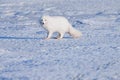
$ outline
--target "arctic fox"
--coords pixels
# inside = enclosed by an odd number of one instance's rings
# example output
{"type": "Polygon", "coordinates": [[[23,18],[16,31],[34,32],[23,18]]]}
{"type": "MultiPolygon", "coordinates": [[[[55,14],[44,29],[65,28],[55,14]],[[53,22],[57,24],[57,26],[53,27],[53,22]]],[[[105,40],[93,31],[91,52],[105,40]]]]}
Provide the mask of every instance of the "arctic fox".
{"type": "Polygon", "coordinates": [[[82,35],[82,33],[74,28],[72,26],[65,17],[59,16],[43,16],[42,18],[42,22],[41,22],[44,28],[48,31],[48,35],[46,39],[50,39],[51,38],[53,33],[56,32],[60,33],[59,34],[57,38],[58,39],[62,39],[64,35],[66,32],[69,33],[72,37],[77,38],[81,37],[82,35]]]}

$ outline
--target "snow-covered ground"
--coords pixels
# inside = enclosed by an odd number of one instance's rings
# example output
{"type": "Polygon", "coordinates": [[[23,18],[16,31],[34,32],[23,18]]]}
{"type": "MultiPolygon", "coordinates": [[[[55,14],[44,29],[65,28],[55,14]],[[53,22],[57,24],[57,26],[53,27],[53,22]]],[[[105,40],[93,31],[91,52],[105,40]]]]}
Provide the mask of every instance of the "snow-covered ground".
{"type": "MultiPolygon", "coordinates": [[[[120,0],[0,0],[0,80],[120,80],[120,0]],[[47,36],[47,32],[42,28],[43,27],[39,24],[40,18],[43,14],[48,15],[58,15],[66,17],[74,27],[82,32],[83,36],[79,39],[74,39],[66,33],[63,40],[59,40],[54,39],[48,40],[43,40],[47,36]]],[[[54,38],[56,35],[54,33],[54,38]]]]}

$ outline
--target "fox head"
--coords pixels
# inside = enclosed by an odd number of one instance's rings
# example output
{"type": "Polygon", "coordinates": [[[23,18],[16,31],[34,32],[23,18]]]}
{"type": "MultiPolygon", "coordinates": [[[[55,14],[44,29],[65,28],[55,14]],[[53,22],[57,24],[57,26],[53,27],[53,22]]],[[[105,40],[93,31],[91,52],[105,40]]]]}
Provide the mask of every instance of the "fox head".
{"type": "Polygon", "coordinates": [[[50,16],[42,16],[41,22],[44,26],[45,23],[46,25],[50,16]]]}

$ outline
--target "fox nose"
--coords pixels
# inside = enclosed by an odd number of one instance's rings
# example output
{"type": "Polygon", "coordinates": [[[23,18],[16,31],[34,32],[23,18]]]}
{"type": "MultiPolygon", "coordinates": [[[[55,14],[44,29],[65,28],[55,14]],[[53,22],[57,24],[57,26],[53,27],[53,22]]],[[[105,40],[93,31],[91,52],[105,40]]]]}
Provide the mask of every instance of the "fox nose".
{"type": "Polygon", "coordinates": [[[44,25],[42,24],[44,24],[43,20],[40,20],[40,24],[44,25]]]}

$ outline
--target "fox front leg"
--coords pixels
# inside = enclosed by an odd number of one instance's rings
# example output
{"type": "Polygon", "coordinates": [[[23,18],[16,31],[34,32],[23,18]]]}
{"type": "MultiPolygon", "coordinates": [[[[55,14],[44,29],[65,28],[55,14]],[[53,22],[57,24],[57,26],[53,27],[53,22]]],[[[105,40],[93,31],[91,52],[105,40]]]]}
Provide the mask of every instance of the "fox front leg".
{"type": "Polygon", "coordinates": [[[48,32],[48,34],[46,40],[50,39],[52,36],[53,32],[48,32]]]}

